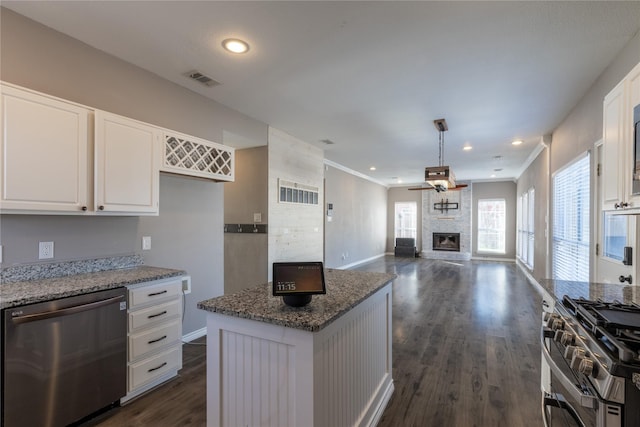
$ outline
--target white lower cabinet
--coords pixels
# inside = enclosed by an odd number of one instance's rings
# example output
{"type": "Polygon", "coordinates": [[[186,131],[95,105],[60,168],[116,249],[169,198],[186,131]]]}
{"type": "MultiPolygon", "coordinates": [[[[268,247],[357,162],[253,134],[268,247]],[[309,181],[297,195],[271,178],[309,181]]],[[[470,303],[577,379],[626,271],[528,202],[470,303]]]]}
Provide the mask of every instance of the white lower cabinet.
{"type": "Polygon", "coordinates": [[[182,367],[182,277],[132,285],[128,287],[128,350],[127,395],[120,401],[123,403],[134,398],[164,382],[176,376],[178,372],[182,367]]]}

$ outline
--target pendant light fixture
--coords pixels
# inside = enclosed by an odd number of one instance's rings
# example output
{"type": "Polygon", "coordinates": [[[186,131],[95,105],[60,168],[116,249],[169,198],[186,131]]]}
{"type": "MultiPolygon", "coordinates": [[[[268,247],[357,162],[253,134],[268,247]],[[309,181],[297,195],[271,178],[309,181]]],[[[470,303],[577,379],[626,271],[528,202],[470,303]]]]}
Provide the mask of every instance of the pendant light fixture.
{"type": "Polygon", "coordinates": [[[434,125],[438,131],[439,139],[439,161],[438,166],[430,167],[425,167],[425,182],[432,186],[437,192],[443,192],[456,187],[455,180],[455,176],[449,166],[444,166],[444,134],[448,129],[448,127],[445,118],[434,120],[434,125]]]}

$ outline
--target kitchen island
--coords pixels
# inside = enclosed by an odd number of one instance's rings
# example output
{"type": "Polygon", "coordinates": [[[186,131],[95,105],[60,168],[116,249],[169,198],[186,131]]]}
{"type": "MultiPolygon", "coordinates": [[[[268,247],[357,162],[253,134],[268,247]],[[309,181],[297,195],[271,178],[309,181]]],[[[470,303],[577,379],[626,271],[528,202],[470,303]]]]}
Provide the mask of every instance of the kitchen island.
{"type": "Polygon", "coordinates": [[[376,424],[393,391],[391,345],[392,274],[325,269],[327,295],[314,295],[310,305],[295,308],[285,305],[280,297],[272,297],[270,283],[233,294],[200,302],[197,306],[207,312],[207,426],[240,426],[253,425],[283,427],[288,426],[325,427],[341,425],[367,426],[376,424]]]}

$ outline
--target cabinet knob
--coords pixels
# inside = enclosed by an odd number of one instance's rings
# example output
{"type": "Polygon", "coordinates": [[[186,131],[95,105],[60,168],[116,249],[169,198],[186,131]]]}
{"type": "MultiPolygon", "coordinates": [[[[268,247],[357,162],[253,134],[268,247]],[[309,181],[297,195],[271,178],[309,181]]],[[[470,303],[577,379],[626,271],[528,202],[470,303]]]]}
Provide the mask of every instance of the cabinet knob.
{"type": "Polygon", "coordinates": [[[621,283],[628,282],[630,284],[632,284],[632,278],[631,274],[625,277],[624,275],[619,276],[619,280],[621,283]]]}
{"type": "Polygon", "coordinates": [[[97,208],[101,211],[105,210],[104,209],[104,206],[102,205],[101,205],[97,208]]]}
{"type": "Polygon", "coordinates": [[[629,206],[629,203],[627,202],[622,202],[614,204],[614,208],[617,209],[621,208],[625,208],[629,206]]]}
{"type": "Polygon", "coordinates": [[[83,211],[87,211],[87,206],[82,206],[81,210],[83,211]]]}

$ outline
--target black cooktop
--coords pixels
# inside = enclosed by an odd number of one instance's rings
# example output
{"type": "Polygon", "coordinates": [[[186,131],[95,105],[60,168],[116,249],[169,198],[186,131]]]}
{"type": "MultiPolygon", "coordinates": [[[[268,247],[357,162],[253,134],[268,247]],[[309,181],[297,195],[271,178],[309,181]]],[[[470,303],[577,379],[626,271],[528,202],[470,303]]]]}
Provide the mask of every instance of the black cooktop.
{"type": "Polygon", "coordinates": [[[587,331],[591,333],[592,337],[604,344],[612,356],[622,362],[632,365],[640,365],[640,306],[633,304],[624,304],[617,301],[612,302],[592,301],[581,298],[575,299],[564,296],[562,303],[571,312],[587,331]]]}

